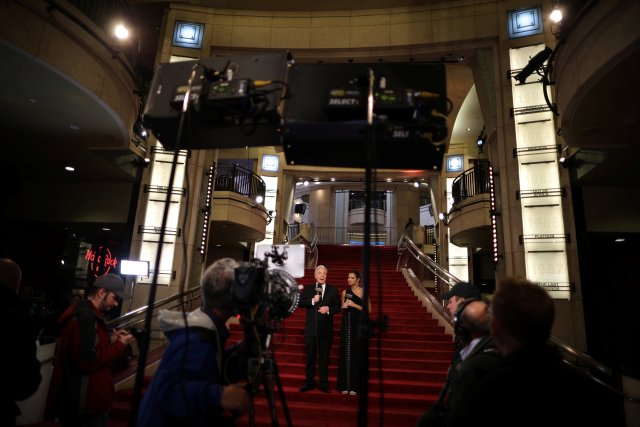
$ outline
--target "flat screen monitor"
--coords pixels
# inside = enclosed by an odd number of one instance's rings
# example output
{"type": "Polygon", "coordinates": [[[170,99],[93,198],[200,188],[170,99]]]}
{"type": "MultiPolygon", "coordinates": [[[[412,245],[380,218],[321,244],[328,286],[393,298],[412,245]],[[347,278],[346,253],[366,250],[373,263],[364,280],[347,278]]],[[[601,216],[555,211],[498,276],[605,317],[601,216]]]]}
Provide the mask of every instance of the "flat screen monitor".
{"type": "Polygon", "coordinates": [[[143,125],[150,130],[166,149],[194,149],[233,148],[249,146],[272,146],[281,144],[279,129],[281,122],[279,108],[284,90],[288,66],[289,52],[279,52],[208,58],[190,61],[159,64],[155,72],[143,110],[143,125]],[[189,108],[180,127],[180,121],[184,99],[192,73],[189,108]]]}
{"type": "Polygon", "coordinates": [[[286,160],[289,165],[312,165],[338,167],[441,170],[448,139],[447,116],[449,102],[446,96],[446,77],[444,64],[410,62],[404,63],[297,64],[290,69],[288,75],[289,97],[286,101],[283,116],[283,146],[286,160]],[[372,80],[374,89],[374,120],[370,126],[367,119],[369,85],[372,80]],[[371,148],[370,161],[365,154],[367,148],[371,148]]]}

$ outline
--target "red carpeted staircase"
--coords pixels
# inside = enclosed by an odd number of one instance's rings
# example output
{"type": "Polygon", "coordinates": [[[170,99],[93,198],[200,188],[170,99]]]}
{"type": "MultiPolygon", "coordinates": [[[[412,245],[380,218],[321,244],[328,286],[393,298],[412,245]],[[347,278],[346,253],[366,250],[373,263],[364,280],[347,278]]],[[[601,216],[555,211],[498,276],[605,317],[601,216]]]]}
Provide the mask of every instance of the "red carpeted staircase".
{"type": "MultiPolygon", "coordinates": [[[[436,399],[444,380],[453,349],[451,339],[416,299],[400,272],[396,271],[397,247],[372,247],[370,254],[370,291],[373,308],[370,320],[377,321],[381,313],[387,317],[387,330],[381,333],[376,330],[370,341],[369,358],[370,362],[367,425],[374,426],[413,427],[417,419],[436,399]]],[[[341,314],[334,315],[334,337],[330,367],[330,395],[317,390],[301,393],[297,390],[304,382],[305,360],[303,334],[306,309],[298,309],[284,321],[274,336],[272,347],[284,393],[284,398],[294,426],[306,427],[325,426],[337,427],[358,425],[359,396],[343,395],[335,390],[336,382],[341,314]]],[[[328,267],[328,283],[338,286],[340,292],[346,288],[348,271],[355,268],[362,272],[362,246],[319,246],[319,263],[328,267]]],[[[131,399],[131,390],[122,390],[111,415],[110,427],[126,425],[131,399]]],[[[253,421],[255,426],[273,426],[264,388],[254,398],[255,413],[253,421]]],[[[279,425],[287,427],[279,392],[274,385],[274,397],[279,425]]],[[[229,345],[243,338],[243,330],[233,325],[229,345]]],[[[305,270],[305,277],[296,281],[303,285],[314,283],[313,270],[305,270]]],[[[238,426],[251,426],[249,416],[244,416],[237,421],[238,426]]]]}

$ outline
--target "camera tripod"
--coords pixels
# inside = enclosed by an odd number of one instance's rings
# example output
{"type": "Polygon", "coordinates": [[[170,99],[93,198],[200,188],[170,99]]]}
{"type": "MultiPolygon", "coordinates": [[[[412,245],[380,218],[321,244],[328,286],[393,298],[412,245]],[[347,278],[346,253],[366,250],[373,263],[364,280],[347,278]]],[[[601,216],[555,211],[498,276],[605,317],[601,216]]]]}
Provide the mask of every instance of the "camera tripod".
{"type": "Polygon", "coordinates": [[[261,383],[264,390],[269,408],[272,426],[279,426],[274,385],[278,388],[279,396],[288,427],[292,426],[291,418],[288,409],[277,365],[271,345],[272,333],[265,331],[259,332],[257,327],[253,324],[245,326],[245,339],[248,343],[253,342],[255,348],[249,350],[254,352],[248,360],[247,365],[248,391],[251,398],[249,410],[249,427],[255,426],[255,419],[254,396],[259,392],[261,383]],[[258,338],[254,340],[250,338],[258,338]]]}

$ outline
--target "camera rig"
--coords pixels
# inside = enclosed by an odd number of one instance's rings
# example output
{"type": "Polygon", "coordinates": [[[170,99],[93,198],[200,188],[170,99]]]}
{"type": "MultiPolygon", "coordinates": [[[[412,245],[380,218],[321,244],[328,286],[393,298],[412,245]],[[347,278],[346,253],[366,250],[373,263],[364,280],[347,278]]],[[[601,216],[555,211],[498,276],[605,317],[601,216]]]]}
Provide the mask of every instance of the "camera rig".
{"type": "MultiPolygon", "coordinates": [[[[231,287],[232,304],[236,313],[240,318],[240,322],[244,329],[244,342],[240,350],[235,353],[236,358],[234,366],[238,366],[241,371],[245,369],[249,392],[252,397],[258,393],[262,384],[268,401],[273,425],[277,425],[277,413],[274,394],[274,380],[277,385],[288,425],[291,423],[271,344],[273,337],[283,320],[293,314],[299,303],[300,297],[298,285],[293,277],[284,270],[268,268],[268,259],[272,259],[273,264],[282,266],[287,258],[287,252],[279,253],[277,246],[273,244],[271,252],[265,252],[263,260],[256,259],[241,264],[235,271],[235,280],[231,287]]],[[[253,403],[249,412],[250,426],[254,423],[253,403]]]]}

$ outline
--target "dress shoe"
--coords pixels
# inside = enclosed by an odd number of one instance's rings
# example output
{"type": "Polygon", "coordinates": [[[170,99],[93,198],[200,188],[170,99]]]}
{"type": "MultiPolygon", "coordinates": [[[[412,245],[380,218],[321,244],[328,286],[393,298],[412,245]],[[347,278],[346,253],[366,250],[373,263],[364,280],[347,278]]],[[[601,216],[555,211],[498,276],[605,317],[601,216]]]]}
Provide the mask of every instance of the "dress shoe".
{"type": "Polygon", "coordinates": [[[304,385],[299,388],[299,392],[305,392],[311,390],[315,388],[314,384],[305,383],[304,385]]]}
{"type": "Polygon", "coordinates": [[[319,390],[322,392],[326,393],[330,393],[332,391],[327,387],[329,386],[319,386],[319,390]]]}

